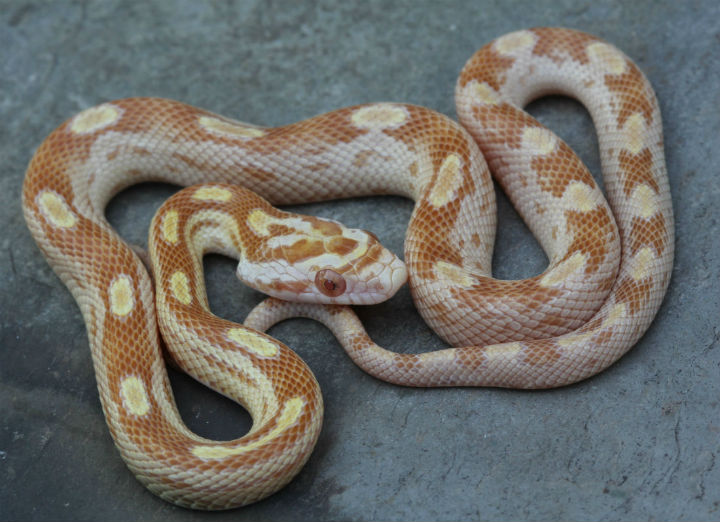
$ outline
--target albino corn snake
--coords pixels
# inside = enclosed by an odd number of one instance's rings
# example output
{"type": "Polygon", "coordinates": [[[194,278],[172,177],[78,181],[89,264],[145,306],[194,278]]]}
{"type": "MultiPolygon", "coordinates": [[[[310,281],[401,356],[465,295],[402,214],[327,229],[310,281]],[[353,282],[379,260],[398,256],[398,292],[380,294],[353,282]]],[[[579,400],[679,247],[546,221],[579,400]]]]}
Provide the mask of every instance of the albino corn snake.
{"type": "MultiPolygon", "coordinates": [[[[277,205],[371,194],[399,194],[416,201],[405,244],[405,260],[413,297],[424,320],[455,348],[419,355],[390,353],[374,345],[356,323],[349,308],[266,301],[247,321],[261,331],[284,315],[309,315],[328,321],[356,363],[381,379],[412,386],[496,386],[535,388],[566,385],[593,375],[616,361],[641,337],[657,312],[670,279],[674,246],[672,206],[664,161],[660,115],[653,91],[639,69],[617,49],[589,35],[564,29],[536,29],[507,34],[484,47],[466,63],[456,86],[456,104],[461,125],[428,109],[394,102],[350,107],[272,130],[240,123],[170,100],[139,98],[114,101],[81,112],[54,131],[40,146],[27,169],[23,194],[24,217],[38,245],[78,302],[87,326],[101,400],[111,434],[128,466],[149,489],[169,501],[193,508],[223,509],[254,502],[278,490],[300,470],[316,442],[322,419],[322,399],[313,375],[298,357],[276,340],[234,325],[220,325],[219,333],[204,332],[224,342],[222,350],[205,341],[209,351],[173,358],[249,408],[255,425],[249,434],[235,441],[217,442],[199,438],[182,424],[172,398],[157,337],[155,303],[149,275],[140,260],[106,223],[103,209],[112,196],[129,185],[153,179],[183,185],[212,182],[238,183],[277,205]],[[522,282],[495,281],[489,275],[495,222],[494,198],[486,162],[546,251],[551,265],[540,275],[522,282]],[[563,142],[518,108],[549,92],[577,96],[589,110],[597,129],[608,205],[589,174],[563,142]]],[[[274,221],[271,210],[244,216],[255,237],[263,236],[311,271],[327,270],[324,243],[333,254],[378,252],[370,260],[388,255],[372,244],[374,237],[360,234],[335,240],[296,239],[297,228],[274,221]]],[[[196,262],[182,261],[178,268],[158,273],[159,298],[183,308],[202,304],[204,293],[196,262]]],[[[404,269],[395,264],[386,277],[360,257],[352,274],[367,275],[371,283],[348,281],[350,272],[314,279],[305,287],[335,292],[340,285],[396,290],[404,269]]],[[[153,227],[161,243],[187,242],[194,232],[160,211],[153,227]]],[[[183,194],[219,205],[235,193],[223,186],[204,186],[183,194]]],[[[206,248],[223,250],[222,238],[214,232],[217,214],[198,219],[212,234],[206,248]]],[[[191,322],[195,317],[187,310],[170,322],[191,322]]],[[[286,293],[302,284],[274,284],[286,293]]]]}

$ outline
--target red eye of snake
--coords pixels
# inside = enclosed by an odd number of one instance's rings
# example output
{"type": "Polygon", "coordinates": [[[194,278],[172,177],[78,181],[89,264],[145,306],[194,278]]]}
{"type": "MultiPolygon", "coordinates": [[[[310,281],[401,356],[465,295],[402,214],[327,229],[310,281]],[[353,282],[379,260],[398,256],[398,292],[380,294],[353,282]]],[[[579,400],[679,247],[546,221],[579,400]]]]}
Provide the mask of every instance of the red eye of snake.
{"type": "Polygon", "coordinates": [[[329,297],[337,297],[343,294],[346,289],[346,281],[340,274],[330,269],[324,269],[317,272],[315,279],[315,284],[320,292],[329,297]]]}

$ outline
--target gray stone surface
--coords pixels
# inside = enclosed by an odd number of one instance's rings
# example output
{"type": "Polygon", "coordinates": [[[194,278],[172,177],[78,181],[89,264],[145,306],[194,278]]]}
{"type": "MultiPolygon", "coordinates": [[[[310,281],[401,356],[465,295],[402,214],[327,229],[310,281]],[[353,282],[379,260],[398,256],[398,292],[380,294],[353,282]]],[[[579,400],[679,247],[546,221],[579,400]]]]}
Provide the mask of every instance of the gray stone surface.
{"type": "MultiPolygon", "coordinates": [[[[716,464],[720,437],[720,241],[718,237],[720,101],[720,5],[715,0],[607,2],[591,0],[372,2],[18,2],[1,0],[0,9],[0,155],[4,166],[0,184],[2,240],[0,251],[0,519],[57,520],[190,520],[210,516],[173,507],[150,494],[133,478],[114,449],[100,410],[84,326],[77,306],[41,256],[24,225],[19,205],[23,173],[34,149],[60,121],[95,103],[120,97],[150,95],[173,98],[257,124],[280,125],[350,104],[383,100],[413,102],[454,116],[452,94],[456,76],[466,59],[484,43],[511,30],[538,25],[563,25],[592,32],[616,44],[637,61],[655,86],[664,114],[667,156],[677,222],[676,265],[668,294],[653,326],[633,350],[610,369],[588,381],[562,389],[534,393],[489,389],[406,389],[379,382],[356,368],[322,325],[293,319],[272,331],[302,355],[316,374],[324,392],[327,415],[318,445],[306,467],[289,486],[261,503],[217,517],[238,520],[669,519],[720,520],[720,464],[716,464]]],[[[371,335],[382,344],[397,351],[429,350],[443,345],[421,321],[406,290],[388,303],[361,311],[371,335]]],[[[250,419],[242,410],[176,374],[172,381],[185,419],[195,432],[228,439],[247,431],[250,419]]],[[[375,198],[302,207],[374,231],[396,252],[401,252],[404,229],[413,204],[397,198],[375,198]]],[[[545,257],[501,195],[496,274],[507,279],[541,272],[545,257]]],[[[597,173],[598,161],[592,125],[583,109],[574,102],[552,98],[532,104],[531,111],[567,139],[597,173]]],[[[143,244],[151,213],[173,189],[165,186],[145,186],[127,191],[114,200],[107,214],[129,241],[143,244]]],[[[207,260],[211,305],[219,315],[240,320],[261,297],[233,281],[233,262],[213,257],[207,260]]]]}

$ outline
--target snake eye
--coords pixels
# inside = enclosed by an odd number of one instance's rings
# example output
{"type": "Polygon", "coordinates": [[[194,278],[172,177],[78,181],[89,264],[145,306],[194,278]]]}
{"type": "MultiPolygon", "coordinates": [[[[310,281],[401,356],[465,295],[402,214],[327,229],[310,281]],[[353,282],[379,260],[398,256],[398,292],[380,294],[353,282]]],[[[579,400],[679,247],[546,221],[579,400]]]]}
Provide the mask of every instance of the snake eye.
{"type": "Polygon", "coordinates": [[[346,289],[346,282],[343,276],[330,269],[324,269],[317,272],[315,279],[315,284],[320,292],[329,297],[337,297],[343,294],[346,289]]]}

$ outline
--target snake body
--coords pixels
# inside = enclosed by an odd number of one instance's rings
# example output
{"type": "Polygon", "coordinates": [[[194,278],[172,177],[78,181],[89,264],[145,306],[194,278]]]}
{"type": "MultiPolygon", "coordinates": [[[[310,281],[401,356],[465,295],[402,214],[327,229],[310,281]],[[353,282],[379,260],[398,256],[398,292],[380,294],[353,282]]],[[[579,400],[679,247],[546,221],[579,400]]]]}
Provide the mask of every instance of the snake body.
{"type": "MultiPolygon", "coordinates": [[[[299,471],[317,440],[322,418],[322,400],[312,372],[287,347],[257,331],[290,314],[310,315],[329,323],[356,363],[383,380],[414,386],[475,385],[538,388],[565,385],[593,375],[613,363],[641,337],[657,312],[670,278],[674,245],[672,206],[664,160],[660,114],[653,91],[638,67],[616,48],[590,35],[566,29],[533,29],[508,34],[485,46],[468,61],[457,82],[456,101],[461,125],[429,109],[394,102],[349,107],[283,127],[263,128],[241,123],[170,100],[141,98],[114,101],[83,111],[60,126],[39,147],[27,169],[22,206],[29,229],[51,265],[76,298],[86,322],[101,401],[110,431],[124,460],[142,483],[166,500],[193,508],[222,509],[254,502],[279,489],[299,471]],[[128,185],[150,180],[186,185],[211,182],[240,184],[276,205],[372,194],[398,194],[416,201],[405,243],[405,260],[413,297],[424,320],[455,348],[420,354],[393,353],[373,345],[349,309],[336,305],[287,304],[270,299],[246,321],[256,329],[221,323],[214,328],[199,326],[199,341],[175,358],[193,375],[244,404],[253,415],[253,429],[238,441],[205,441],[185,428],[174,405],[161,354],[151,280],[141,261],[107,224],[103,214],[108,199],[128,185]],[[551,263],[544,273],[525,281],[492,280],[490,265],[496,210],[487,164],[545,250],[551,263]],[[563,142],[520,109],[532,99],[552,92],[578,97],[589,110],[598,132],[607,204],[586,169],[563,142]]],[[[173,328],[203,312],[204,291],[197,259],[163,271],[172,255],[159,255],[157,315],[173,328]],[[167,318],[161,302],[178,306],[180,319],[167,318]]],[[[325,268],[326,255],[293,237],[274,240],[317,273],[325,268]]],[[[195,236],[161,211],[152,228],[162,243],[187,243],[195,236]]],[[[210,238],[198,248],[223,251],[227,245],[213,232],[217,219],[199,216],[196,224],[210,229],[210,238]]],[[[246,216],[235,220],[273,238],[283,225],[246,216]]],[[[188,189],[194,194],[219,205],[225,186],[188,189]]],[[[358,246],[341,239],[333,251],[356,251],[358,246]]],[[[320,286],[334,293],[337,280],[320,277],[320,286]]],[[[359,272],[380,274],[380,267],[359,272]]]]}

